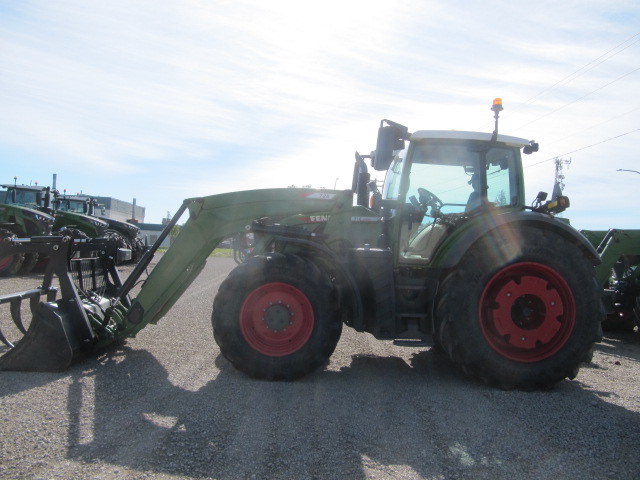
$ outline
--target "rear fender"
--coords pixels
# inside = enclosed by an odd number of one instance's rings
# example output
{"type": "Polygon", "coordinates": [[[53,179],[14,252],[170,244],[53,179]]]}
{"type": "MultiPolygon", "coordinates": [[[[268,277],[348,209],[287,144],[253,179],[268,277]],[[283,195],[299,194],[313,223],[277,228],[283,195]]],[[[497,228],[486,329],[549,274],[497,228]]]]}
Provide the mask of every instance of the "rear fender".
{"type": "Polygon", "coordinates": [[[432,267],[445,269],[455,267],[475,242],[488,235],[494,235],[504,237],[512,237],[514,246],[518,244],[523,226],[528,226],[555,233],[576,245],[587,259],[595,266],[600,264],[601,260],[596,250],[586,237],[568,224],[557,220],[549,215],[527,211],[523,212],[511,212],[500,214],[491,213],[473,218],[457,228],[451,234],[441,245],[433,259],[432,267]]]}

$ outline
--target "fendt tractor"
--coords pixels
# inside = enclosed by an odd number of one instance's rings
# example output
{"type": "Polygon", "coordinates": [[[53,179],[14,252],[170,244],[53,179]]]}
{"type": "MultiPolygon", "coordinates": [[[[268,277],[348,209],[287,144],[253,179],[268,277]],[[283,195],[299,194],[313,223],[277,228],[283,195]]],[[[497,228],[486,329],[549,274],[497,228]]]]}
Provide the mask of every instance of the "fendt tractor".
{"type": "Polygon", "coordinates": [[[12,304],[13,322],[21,325],[19,301],[29,298],[33,314],[27,333],[0,358],[0,369],[62,371],[75,359],[122,338],[135,336],[145,326],[159,321],[192,283],[217,245],[249,226],[254,236],[253,254],[235,268],[222,283],[212,305],[212,332],[223,356],[237,368],[251,377],[273,380],[293,380],[317,370],[328,361],[339,340],[343,325],[404,346],[440,348],[469,376],[503,389],[547,389],[566,377],[574,379],[582,363],[590,360],[594,344],[601,339],[601,322],[604,317],[602,290],[593,267],[601,261],[593,245],[579,232],[553,215],[568,206],[568,199],[560,195],[548,201],[540,192],[530,207],[525,200],[521,153],[530,154],[539,148],[534,141],[498,134],[498,114],[502,107],[499,98],[493,104],[495,127],[493,133],[450,131],[409,131],[405,126],[386,120],[381,121],[375,151],[366,156],[357,154],[351,190],[280,188],[227,193],[185,200],[162,234],[123,282],[113,261],[113,242],[104,239],[74,240],[66,236],[4,240],[0,252],[46,252],[52,257],[41,287],[0,298],[0,302],[12,304]],[[166,236],[186,210],[189,215],[179,234],[148,275],[135,299],[129,295],[166,236]],[[368,164],[377,172],[387,172],[381,192],[371,179],[368,164]],[[71,254],[81,249],[100,253],[92,258],[76,258],[71,254]],[[59,293],[53,284],[57,276],[59,293]]]}
{"type": "MultiPolygon", "coordinates": [[[[77,199],[50,187],[5,184],[0,186],[6,189],[4,203],[0,208],[0,221],[8,217],[17,227],[11,228],[11,222],[6,224],[0,223],[1,227],[20,237],[27,237],[45,235],[49,232],[55,234],[66,234],[76,239],[106,237],[113,237],[118,242],[117,263],[126,263],[132,259],[132,247],[125,237],[128,228],[119,224],[126,222],[110,221],[98,217],[94,212],[95,201],[91,199],[77,199]],[[31,229],[21,228],[20,218],[31,218],[31,229]],[[34,225],[40,225],[38,230],[34,225]]],[[[39,258],[37,253],[26,253],[19,273],[29,273],[39,258]]],[[[8,261],[6,256],[0,263],[0,267],[8,261]]],[[[130,225],[137,235],[138,226],[130,225]]],[[[11,274],[11,269],[5,268],[6,274],[11,274]]],[[[7,237],[6,233],[0,232],[0,237],[7,237]]],[[[14,254],[13,259],[18,258],[20,254],[14,254]]]]}
{"type": "Polygon", "coordinates": [[[73,212],[94,218],[98,218],[101,222],[106,222],[107,228],[103,233],[104,236],[115,240],[119,247],[119,263],[125,263],[138,261],[144,252],[145,248],[145,243],[141,236],[139,227],[131,223],[110,218],[104,216],[105,212],[105,207],[97,202],[95,198],[84,195],[63,195],[58,197],[56,204],[59,211],[68,212],[73,212]],[[98,212],[103,213],[100,216],[98,212]]]}
{"type": "MultiPolygon", "coordinates": [[[[49,235],[52,231],[54,220],[53,216],[41,211],[38,206],[41,200],[42,188],[34,186],[26,186],[20,190],[10,185],[0,185],[8,190],[0,192],[0,239],[11,238],[27,238],[33,236],[49,235]]],[[[17,253],[0,256],[0,276],[8,276],[18,274],[27,274],[32,271],[40,259],[39,254],[35,252],[28,253],[17,253]]]]}
{"type": "Polygon", "coordinates": [[[65,196],[60,194],[57,190],[49,187],[39,186],[15,185],[0,185],[6,189],[6,203],[12,203],[18,206],[26,206],[53,216],[54,220],[52,228],[53,233],[68,229],[73,237],[102,237],[108,228],[107,223],[94,217],[88,215],[84,212],[65,208],[61,205],[65,196]]]}

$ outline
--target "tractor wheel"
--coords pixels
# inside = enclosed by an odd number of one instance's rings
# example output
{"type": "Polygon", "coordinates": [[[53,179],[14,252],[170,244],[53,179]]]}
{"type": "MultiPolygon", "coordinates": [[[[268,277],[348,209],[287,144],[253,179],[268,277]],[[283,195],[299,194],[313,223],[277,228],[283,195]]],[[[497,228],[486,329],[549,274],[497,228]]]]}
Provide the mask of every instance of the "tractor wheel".
{"type": "Polygon", "coordinates": [[[333,295],[333,288],[329,278],[320,271],[316,265],[297,256],[274,253],[252,257],[234,269],[221,285],[213,304],[212,321],[214,337],[224,357],[239,370],[252,377],[273,380],[292,380],[303,376],[317,369],[327,361],[335,349],[341,334],[342,324],[333,295]]]}
{"type": "Polygon", "coordinates": [[[144,254],[145,250],[145,244],[142,238],[138,236],[132,243],[132,263],[138,263],[144,254]]]}
{"type": "MultiPolygon", "coordinates": [[[[14,254],[10,254],[0,258],[0,276],[11,276],[17,274],[23,264],[25,256],[21,253],[16,253],[14,254]]],[[[16,235],[10,231],[5,229],[0,229],[0,242],[5,239],[16,238],[16,235]]]]}
{"type": "Polygon", "coordinates": [[[37,253],[26,253],[20,271],[21,274],[26,274],[31,273],[40,260],[40,255],[37,253]]]}
{"type": "MultiPolygon", "coordinates": [[[[107,230],[104,236],[109,239],[115,240],[117,248],[130,249],[132,248],[130,243],[128,239],[119,232],[115,230],[107,230]]],[[[127,263],[122,261],[118,261],[116,257],[116,263],[118,264],[127,263]]]]}
{"type": "Polygon", "coordinates": [[[491,236],[477,242],[443,281],[436,314],[440,321],[440,342],[451,358],[465,373],[486,383],[506,389],[548,389],[566,377],[575,378],[582,362],[590,362],[594,344],[602,338],[601,322],[604,316],[601,288],[598,284],[594,268],[577,247],[556,234],[533,228],[525,227],[509,235],[491,236]]]}

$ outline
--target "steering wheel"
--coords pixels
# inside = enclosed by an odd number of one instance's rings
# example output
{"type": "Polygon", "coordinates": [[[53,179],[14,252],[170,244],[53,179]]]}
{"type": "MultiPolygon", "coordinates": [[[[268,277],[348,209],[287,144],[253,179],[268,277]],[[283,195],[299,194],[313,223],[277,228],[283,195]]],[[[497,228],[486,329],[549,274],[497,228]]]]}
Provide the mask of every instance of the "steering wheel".
{"type": "Polygon", "coordinates": [[[425,211],[430,206],[438,210],[443,206],[443,201],[433,193],[426,189],[422,188],[417,189],[419,196],[418,201],[425,211]]]}

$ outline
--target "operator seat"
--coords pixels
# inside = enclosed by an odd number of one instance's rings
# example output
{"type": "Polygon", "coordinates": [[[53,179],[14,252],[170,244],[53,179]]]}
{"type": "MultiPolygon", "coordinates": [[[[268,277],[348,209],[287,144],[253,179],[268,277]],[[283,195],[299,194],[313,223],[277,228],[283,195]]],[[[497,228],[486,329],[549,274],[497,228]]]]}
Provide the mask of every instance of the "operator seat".
{"type": "Polygon", "coordinates": [[[431,256],[446,234],[448,229],[444,224],[436,220],[421,227],[415,233],[405,240],[404,246],[401,251],[400,260],[415,260],[417,259],[426,261],[430,260],[431,256]]]}

